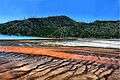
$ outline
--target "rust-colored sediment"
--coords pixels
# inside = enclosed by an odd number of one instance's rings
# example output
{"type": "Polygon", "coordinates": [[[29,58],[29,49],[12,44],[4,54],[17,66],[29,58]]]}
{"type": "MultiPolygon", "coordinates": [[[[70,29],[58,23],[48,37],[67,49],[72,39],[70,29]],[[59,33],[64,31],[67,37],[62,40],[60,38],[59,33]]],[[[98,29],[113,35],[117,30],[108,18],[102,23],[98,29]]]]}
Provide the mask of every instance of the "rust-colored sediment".
{"type": "MultiPolygon", "coordinates": [[[[34,48],[30,47],[25,47],[11,46],[0,46],[0,52],[13,52],[27,54],[40,55],[44,55],[58,58],[67,59],[73,59],[82,60],[91,61],[95,61],[96,63],[107,64],[120,64],[120,61],[114,61],[106,57],[101,57],[100,59],[96,56],[92,56],[90,55],[88,56],[76,54],[67,53],[62,51],[62,49],[56,48],[46,48],[40,47],[42,48],[38,48],[32,47],[34,48]]],[[[68,51],[72,49],[70,48],[66,48],[68,51]]],[[[85,50],[89,50],[90,49],[85,49],[85,50]]],[[[84,52],[84,49],[80,48],[83,50],[84,52]]],[[[117,53],[119,53],[118,51],[117,53]]]]}

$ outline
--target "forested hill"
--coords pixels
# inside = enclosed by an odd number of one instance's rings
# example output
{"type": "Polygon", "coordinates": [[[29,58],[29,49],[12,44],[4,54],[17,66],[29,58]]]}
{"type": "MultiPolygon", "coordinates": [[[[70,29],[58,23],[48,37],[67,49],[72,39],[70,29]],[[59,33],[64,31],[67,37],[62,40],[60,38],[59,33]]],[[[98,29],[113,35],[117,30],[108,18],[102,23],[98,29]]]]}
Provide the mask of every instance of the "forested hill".
{"type": "Polygon", "coordinates": [[[119,19],[118,21],[95,21],[91,23],[78,22],[66,16],[50,16],[52,17],[36,18],[30,18],[23,20],[17,20],[1,24],[0,25],[0,34],[8,34],[12,35],[10,34],[19,35],[33,36],[46,37],[62,37],[60,38],[68,37],[72,37],[89,38],[120,38],[120,23],[119,19]]]}

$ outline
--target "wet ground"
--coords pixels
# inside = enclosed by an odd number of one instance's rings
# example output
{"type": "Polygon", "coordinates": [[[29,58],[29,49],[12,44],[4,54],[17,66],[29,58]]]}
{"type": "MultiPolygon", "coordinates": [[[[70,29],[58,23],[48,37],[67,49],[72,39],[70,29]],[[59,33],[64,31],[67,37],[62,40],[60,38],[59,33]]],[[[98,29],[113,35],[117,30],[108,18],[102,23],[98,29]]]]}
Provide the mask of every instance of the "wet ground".
{"type": "Polygon", "coordinates": [[[0,41],[0,80],[120,80],[120,49],[116,48],[117,49],[109,48],[81,47],[75,46],[77,47],[71,46],[73,47],[68,46],[58,45],[45,45],[44,46],[43,41],[37,41],[23,40],[15,41],[17,40],[13,41],[0,41]]]}

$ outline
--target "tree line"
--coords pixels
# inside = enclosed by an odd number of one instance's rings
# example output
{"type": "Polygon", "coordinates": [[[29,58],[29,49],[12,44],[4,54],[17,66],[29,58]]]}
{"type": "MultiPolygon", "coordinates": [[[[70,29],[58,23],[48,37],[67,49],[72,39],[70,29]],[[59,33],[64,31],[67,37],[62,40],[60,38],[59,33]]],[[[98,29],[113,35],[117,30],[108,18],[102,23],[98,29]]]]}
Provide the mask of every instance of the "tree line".
{"type": "Polygon", "coordinates": [[[55,37],[59,38],[72,37],[89,38],[120,38],[120,22],[119,20],[115,21],[99,21],[99,20],[89,23],[82,22],[78,22],[66,16],[49,16],[51,17],[37,18],[30,18],[22,20],[16,20],[1,24],[0,25],[0,34],[18,35],[32,36],[45,37],[55,37]]]}

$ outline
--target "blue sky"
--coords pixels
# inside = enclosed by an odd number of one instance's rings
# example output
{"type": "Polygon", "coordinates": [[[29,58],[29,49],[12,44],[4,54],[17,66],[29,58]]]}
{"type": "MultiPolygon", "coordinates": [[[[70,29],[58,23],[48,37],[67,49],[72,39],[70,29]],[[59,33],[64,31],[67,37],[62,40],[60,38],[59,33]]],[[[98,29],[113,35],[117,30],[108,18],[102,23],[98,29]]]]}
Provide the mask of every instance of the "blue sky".
{"type": "Polygon", "coordinates": [[[8,21],[19,19],[22,19],[32,17],[39,17],[50,16],[61,15],[65,15],[70,17],[74,19],[75,20],[80,21],[84,21],[88,22],[96,20],[116,20],[120,19],[120,0],[0,0],[0,23],[2,23],[8,21]]]}

